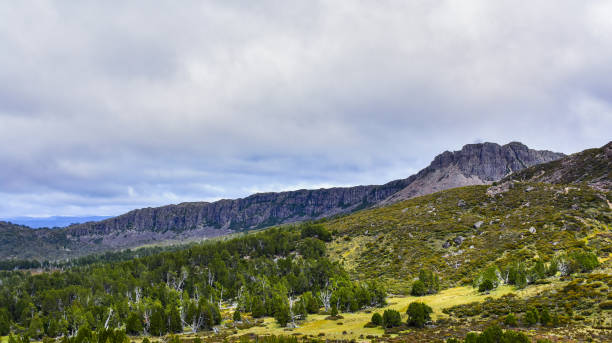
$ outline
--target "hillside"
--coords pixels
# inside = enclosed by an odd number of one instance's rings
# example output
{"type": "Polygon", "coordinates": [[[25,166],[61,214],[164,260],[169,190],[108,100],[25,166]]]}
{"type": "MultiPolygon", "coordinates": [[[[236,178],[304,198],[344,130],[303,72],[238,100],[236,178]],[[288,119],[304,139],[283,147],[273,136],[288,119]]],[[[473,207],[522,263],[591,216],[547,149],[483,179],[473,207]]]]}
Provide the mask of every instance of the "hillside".
{"type": "Polygon", "coordinates": [[[420,268],[430,268],[440,273],[442,284],[448,287],[468,283],[485,267],[492,263],[503,265],[516,261],[532,264],[538,258],[549,260],[558,254],[574,249],[597,250],[599,258],[606,259],[612,251],[612,210],[607,201],[612,200],[612,195],[582,185],[567,189],[565,185],[554,185],[538,183],[512,183],[506,191],[493,193],[489,191],[497,186],[470,186],[448,190],[398,203],[391,206],[363,211],[325,223],[327,228],[338,233],[330,248],[333,259],[340,261],[357,279],[384,279],[397,292],[403,291],[418,274],[420,268]]]}
{"type": "Polygon", "coordinates": [[[585,183],[595,188],[605,190],[612,190],[612,142],[609,143],[600,148],[589,149],[563,158],[552,162],[542,164],[525,169],[508,177],[508,179],[535,182],[541,182],[561,184],[568,184],[585,183]]]}
{"type": "Polygon", "coordinates": [[[445,152],[437,156],[429,166],[415,175],[381,185],[376,185],[270,193],[259,193],[240,199],[211,202],[197,202],[134,210],[114,218],[70,226],[65,229],[52,231],[42,229],[26,241],[8,237],[0,242],[0,248],[9,247],[0,251],[0,258],[55,259],[85,255],[90,253],[136,247],[149,244],[164,244],[185,242],[220,236],[239,231],[263,228],[275,225],[317,219],[350,213],[361,209],[389,204],[408,198],[450,188],[476,184],[486,184],[500,179],[509,173],[526,167],[560,158],[564,154],[533,150],[520,143],[514,142],[501,146],[494,143],[468,144],[459,151],[445,152]]]}

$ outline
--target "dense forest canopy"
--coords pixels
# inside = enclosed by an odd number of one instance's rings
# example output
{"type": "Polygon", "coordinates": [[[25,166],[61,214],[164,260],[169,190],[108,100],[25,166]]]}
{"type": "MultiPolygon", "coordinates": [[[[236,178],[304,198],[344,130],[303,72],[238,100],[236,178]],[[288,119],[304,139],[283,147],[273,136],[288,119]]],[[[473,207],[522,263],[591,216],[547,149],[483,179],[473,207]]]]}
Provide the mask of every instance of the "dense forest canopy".
{"type": "Polygon", "coordinates": [[[302,225],[273,229],[225,241],[205,243],[191,246],[183,250],[164,252],[120,262],[86,264],[62,271],[46,272],[34,275],[20,271],[5,271],[0,273],[0,335],[6,335],[11,331],[24,334],[32,338],[67,336],[75,336],[80,328],[99,329],[121,328],[132,334],[163,335],[170,332],[197,331],[211,328],[221,322],[220,307],[230,303],[238,311],[251,312],[253,317],[273,316],[283,325],[324,308],[328,310],[333,306],[344,311],[355,311],[365,306],[375,306],[384,303],[385,291],[377,284],[353,282],[339,264],[331,262],[326,256],[326,247],[322,240],[331,240],[331,234],[320,224],[307,223],[302,225]]]}

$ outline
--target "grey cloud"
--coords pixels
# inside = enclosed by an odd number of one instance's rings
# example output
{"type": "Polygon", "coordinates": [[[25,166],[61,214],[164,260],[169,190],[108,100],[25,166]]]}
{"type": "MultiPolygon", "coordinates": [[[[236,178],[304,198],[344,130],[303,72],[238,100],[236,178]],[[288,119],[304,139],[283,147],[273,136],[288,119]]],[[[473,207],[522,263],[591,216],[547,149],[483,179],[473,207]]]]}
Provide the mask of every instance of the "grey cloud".
{"type": "Polygon", "coordinates": [[[0,49],[11,53],[0,53],[0,193],[5,201],[0,207],[0,217],[39,215],[117,214],[132,208],[178,202],[244,196],[253,191],[384,182],[409,175],[428,164],[435,154],[478,140],[505,143],[517,139],[532,147],[569,153],[607,143],[612,122],[610,67],[612,56],[612,8],[605,2],[546,1],[521,7],[514,2],[466,1],[411,2],[393,1],[368,2],[334,1],[190,2],[50,2],[0,4],[0,49]]]}

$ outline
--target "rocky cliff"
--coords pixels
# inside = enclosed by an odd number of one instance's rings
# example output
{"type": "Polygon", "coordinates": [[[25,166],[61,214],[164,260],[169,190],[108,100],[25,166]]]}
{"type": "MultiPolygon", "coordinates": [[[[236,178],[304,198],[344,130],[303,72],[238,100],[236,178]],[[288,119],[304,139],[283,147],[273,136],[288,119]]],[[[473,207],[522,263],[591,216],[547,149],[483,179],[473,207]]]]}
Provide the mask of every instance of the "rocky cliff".
{"type": "Polygon", "coordinates": [[[411,183],[399,192],[395,193],[380,203],[383,205],[447,189],[464,186],[485,184],[499,180],[512,173],[537,164],[553,161],[563,157],[563,154],[549,151],[534,150],[517,141],[504,145],[492,143],[468,144],[458,151],[446,151],[436,157],[430,165],[419,172],[411,183]]]}
{"type": "MultiPolygon", "coordinates": [[[[185,203],[154,208],[137,209],[120,216],[101,221],[75,225],[59,230],[38,229],[29,239],[21,239],[8,250],[0,250],[0,258],[12,257],[27,258],[41,257],[54,259],[116,249],[127,248],[155,243],[182,242],[223,235],[238,231],[260,228],[280,224],[321,218],[356,211],[363,208],[391,203],[397,201],[450,188],[468,185],[489,183],[498,180],[512,172],[540,163],[551,161],[560,158],[563,154],[528,149],[524,144],[514,142],[502,146],[492,143],[472,144],[464,146],[460,151],[442,153],[436,157],[430,165],[415,175],[381,185],[377,185],[270,193],[258,193],[242,199],[185,203]],[[49,241],[57,243],[49,245],[49,241]]],[[[16,240],[7,239],[2,245],[16,240]]],[[[20,232],[20,237],[26,234],[20,232]]]]}

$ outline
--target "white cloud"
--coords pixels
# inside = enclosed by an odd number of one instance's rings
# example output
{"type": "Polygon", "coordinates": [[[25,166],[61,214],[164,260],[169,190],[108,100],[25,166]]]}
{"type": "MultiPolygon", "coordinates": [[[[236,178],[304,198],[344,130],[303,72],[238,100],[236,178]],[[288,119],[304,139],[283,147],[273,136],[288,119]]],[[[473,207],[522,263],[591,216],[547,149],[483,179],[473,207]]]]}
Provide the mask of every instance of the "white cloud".
{"type": "Polygon", "coordinates": [[[259,2],[250,4],[226,2],[87,2],[51,2],[17,2],[0,4],[0,51],[0,77],[0,190],[6,203],[0,207],[0,217],[46,214],[117,214],[132,208],[177,202],[245,196],[253,190],[285,190],[300,186],[370,184],[407,176],[428,164],[436,153],[478,140],[505,143],[516,139],[536,148],[570,152],[605,144],[609,138],[610,98],[612,46],[609,3],[602,1],[587,2],[549,1],[534,3],[475,1],[451,2],[355,1],[259,2]]]}

